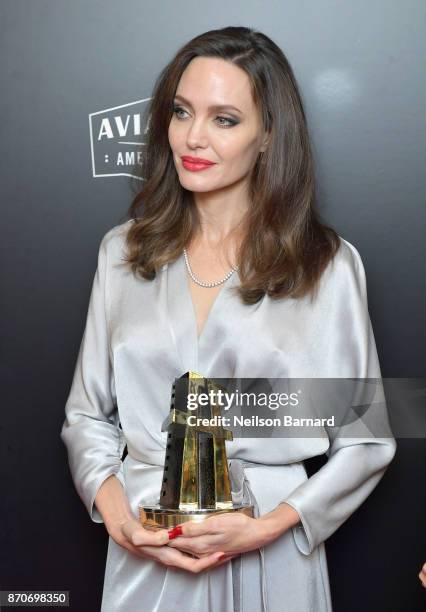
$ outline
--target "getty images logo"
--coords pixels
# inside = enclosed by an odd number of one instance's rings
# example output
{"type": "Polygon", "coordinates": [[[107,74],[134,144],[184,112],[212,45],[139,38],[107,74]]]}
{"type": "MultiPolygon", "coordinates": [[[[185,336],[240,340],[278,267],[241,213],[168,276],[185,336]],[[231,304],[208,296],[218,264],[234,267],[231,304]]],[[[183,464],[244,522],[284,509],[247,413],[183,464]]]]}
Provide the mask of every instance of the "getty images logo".
{"type": "Polygon", "coordinates": [[[94,177],[128,176],[140,178],[137,174],[137,170],[141,163],[141,155],[144,144],[144,137],[148,130],[148,125],[143,125],[143,116],[146,105],[150,98],[140,100],[89,114],[89,120],[92,164],[92,173],[94,177]]]}

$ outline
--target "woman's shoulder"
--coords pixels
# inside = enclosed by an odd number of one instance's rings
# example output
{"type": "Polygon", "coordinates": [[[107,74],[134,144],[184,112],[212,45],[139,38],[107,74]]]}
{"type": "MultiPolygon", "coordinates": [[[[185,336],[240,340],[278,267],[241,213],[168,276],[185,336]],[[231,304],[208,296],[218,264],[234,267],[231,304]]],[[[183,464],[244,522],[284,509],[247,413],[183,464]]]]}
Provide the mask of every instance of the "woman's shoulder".
{"type": "Polygon", "coordinates": [[[107,231],[104,235],[101,241],[108,245],[111,242],[119,242],[124,240],[127,233],[131,226],[134,222],[134,219],[130,219],[120,224],[116,225],[107,231]]]}
{"type": "Polygon", "coordinates": [[[125,246],[126,236],[129,229],[134,222],[132,218],[120,224],[117,224],[106,232],[101,239],[100,248],[101,253],[121,255],[125,246]]]}
{"type": "Polygon", "coordinates": [[[339,235],[339,247],[330,265],[330,271],[336,274],[346,274],[351,272],[363,276],[364,274],[364,265],[360,254],[357,248],[350,242],[339,235]]]}
{"type": "Polygon", "coordinates": [[[323,295],[332,295],[336,296],[336,293],[349,294],[350,290],[355,288],[362,293],[365,293],[366,282],[365,270],[361,256],[357,248],[350,242],[339,235],[339,247],[334,257],[329,263],[323,273],[320,283],[321,291],[323,295]]]}

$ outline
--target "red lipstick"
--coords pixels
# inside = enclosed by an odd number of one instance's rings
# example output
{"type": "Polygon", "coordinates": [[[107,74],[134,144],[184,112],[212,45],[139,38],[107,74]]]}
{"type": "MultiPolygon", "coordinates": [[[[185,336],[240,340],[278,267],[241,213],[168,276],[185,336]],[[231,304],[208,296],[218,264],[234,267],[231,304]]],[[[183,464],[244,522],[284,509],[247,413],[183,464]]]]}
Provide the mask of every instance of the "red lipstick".
{"type": "Polygon", "coordinates": [[[183,156],[181,157],[184,168],[190,171],[198,171],[206,169],[214,165],[216,163],[209,160],[201,158],[189,156],[183,156]]]}

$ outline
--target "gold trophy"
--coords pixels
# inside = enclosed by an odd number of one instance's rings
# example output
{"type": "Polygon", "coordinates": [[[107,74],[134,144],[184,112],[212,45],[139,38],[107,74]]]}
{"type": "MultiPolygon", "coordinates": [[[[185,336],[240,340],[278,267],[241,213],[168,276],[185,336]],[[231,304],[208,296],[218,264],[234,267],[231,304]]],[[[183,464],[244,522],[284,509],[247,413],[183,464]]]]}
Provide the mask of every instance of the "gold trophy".
{"type": "Polygon", "coordinates": [[[190,521],[200,522],[215,514],[233,512],[244,512],[248,517],[253,517],[253,505],[233,503],[232,498],[225,444],[225,440],[233,440],[232,432],[223,428],[220,423],[221,417],[220,407],[217,403],[194,400],[196,404],[195,409],[188,409],[188,397],[197,397],[201,394],[210,398],[225,390],[212,381],[193,371],[189,371],[173,383],[170,413],[164,422],[161,430],[168,433],[162,484],[159,503],[153,506],[139,505],[140,521],[145,528],[154,529],[164,528],[169,529],[179,524],[190,521]]]}

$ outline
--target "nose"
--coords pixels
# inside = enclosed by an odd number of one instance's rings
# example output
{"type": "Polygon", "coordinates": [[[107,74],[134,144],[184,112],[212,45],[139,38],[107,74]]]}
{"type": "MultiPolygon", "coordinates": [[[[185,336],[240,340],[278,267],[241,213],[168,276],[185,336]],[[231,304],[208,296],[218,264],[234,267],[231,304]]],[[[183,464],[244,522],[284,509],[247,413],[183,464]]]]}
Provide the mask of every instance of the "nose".
{"type": "Polygon", "coordinates": [[[204,122],[200,119],[194,119],[190,125],[188,130],[187,137],[187,146],[192,149],[194,149],[198,147],[202,148],[206,148],[208,145],[208,140],[206,127],[204,122]]]}

